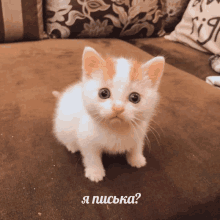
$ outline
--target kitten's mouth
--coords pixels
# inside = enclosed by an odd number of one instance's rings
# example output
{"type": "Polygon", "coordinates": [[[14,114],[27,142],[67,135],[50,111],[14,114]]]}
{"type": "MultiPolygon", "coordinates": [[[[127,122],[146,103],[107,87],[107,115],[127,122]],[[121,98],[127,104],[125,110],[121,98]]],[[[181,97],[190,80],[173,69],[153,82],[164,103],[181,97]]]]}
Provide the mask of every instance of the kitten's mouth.
{"type": "Polygon", "coordinates": [[[117,116],[110,118],[110,122],[112,123],[116,123],[120,122],[120,124],[123,120],[117,116]]]}

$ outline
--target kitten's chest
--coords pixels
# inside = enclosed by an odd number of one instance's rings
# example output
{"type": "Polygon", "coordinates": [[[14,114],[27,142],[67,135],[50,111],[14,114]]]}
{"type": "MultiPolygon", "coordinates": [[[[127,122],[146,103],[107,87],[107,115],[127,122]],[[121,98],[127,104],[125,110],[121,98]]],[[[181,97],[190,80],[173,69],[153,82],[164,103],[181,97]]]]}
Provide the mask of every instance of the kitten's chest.
{"type": "Polygon", "coordinates": [[[109,131],[105,130],[107,131],[102,131],[102,143],[103,150],[109,153],[115,154],[118,153],[123,153],[126,151],[128,151],[136,145],[136,140],[134,134],[131,132],[125,135],[119,135],[115,133],[109,133],[109,131]],[[103,140],[104,136],[105,138],[105,140],[103,140]]]}

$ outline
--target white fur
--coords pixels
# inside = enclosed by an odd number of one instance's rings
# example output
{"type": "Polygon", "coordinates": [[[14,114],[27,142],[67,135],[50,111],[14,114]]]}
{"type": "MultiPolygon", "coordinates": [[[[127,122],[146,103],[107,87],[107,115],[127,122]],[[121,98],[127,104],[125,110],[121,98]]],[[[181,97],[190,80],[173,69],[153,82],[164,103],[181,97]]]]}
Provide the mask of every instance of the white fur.
{"type": "MultiPolygon", "coordinates": [[[[59,95],[54,120],[54,126],[53,130],[56,137],[67,149],[73,153],[79,150],[83,157],[83,161],[85,168],[85,176],[91,180],[97,182],[103,179],[105,175],[105,171],[102,164],[101,158],[102,152],[106,152],[115,154],[120,153],[127,153],[127,160],[130,165],[136,167],[142,167],[147,163],[143,153],[144,140],[149,123],[152,116],[159,97],[157,91],[157,87],[152,86],[150,80],[146,80],[146,82],[129,82],[129,74],[131,63],[127,60],[123,58],[119,58],[115,63],[116,74],[113,80],[103,81],[104,79],[95,77],[91,79],[87,79],[84,73],[82,82],[69,87],[64,92],[59,95]],[[113,114],[112,105],[124,107],[124,112],[117,116],[121,119],[110,119],[113,114]],[[130,102],[128,99],[130,92],[138,92],[141,96],[141,101],[136,104],[130,102]],[[98,95],[100,88],[108,88],[112,96],[108,99],[101,99],[98,95]],[[126,128],[122,134],[120,128],[126,128]],[[139,116],[139,120],[134,120],[139,116]],[[128,126],[123,126],[126,122],[128,126]],[[98,121],[102,120],[103,124],[98,121]],[[131,123],[132,120],[136,122],[131,123]]],[[[89,48],[90,51],[94,49],[89,48]]],[[[84,53],[86,53],[86,47],[84,53]]]]}

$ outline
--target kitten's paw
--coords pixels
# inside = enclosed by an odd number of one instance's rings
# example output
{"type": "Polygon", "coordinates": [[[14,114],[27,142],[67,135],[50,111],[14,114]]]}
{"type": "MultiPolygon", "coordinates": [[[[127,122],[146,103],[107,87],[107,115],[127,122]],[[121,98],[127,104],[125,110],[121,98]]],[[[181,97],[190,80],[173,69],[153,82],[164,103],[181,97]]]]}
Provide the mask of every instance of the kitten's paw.
{"type": "Polygon", "coordinates": [[[95,168],[86,168],[85,171],[85,176],[92,181],[97,182],[101,181],[101,179],[102,181],[105,175],[105,170],[103,169],[97,168],[99,169],[95,168]]]}
{"type": "Polygon", "coordinates": [[[74,153],[78,151],[78,150],[71,142],[70,144],[66,144],[66,147],[68,150],[69,151],[72,153],[74,153]]]}
{"type": "Polygon", "coordinates": [[[135,155],[127,156],[127,161],[132,167],[136,167],[139,168],[145,166],[147,163],[146,158],[141,154],[137,155],[135,155]]]}

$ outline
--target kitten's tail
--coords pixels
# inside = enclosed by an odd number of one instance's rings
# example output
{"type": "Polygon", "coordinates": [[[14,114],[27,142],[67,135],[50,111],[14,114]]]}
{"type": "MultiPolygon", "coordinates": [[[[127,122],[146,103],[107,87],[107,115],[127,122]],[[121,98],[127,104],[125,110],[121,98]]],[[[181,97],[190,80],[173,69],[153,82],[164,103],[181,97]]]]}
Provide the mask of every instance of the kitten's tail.
{"type": "Polygon", "coordinates": [[[60,96],[60,92],[56,91],[53,91],[52,93],[55,98],[59,98],[60,96]]]}

